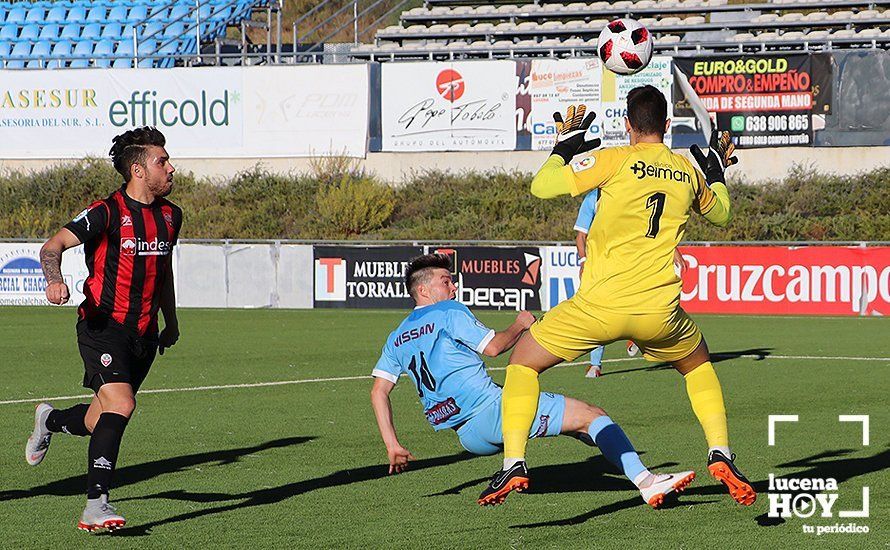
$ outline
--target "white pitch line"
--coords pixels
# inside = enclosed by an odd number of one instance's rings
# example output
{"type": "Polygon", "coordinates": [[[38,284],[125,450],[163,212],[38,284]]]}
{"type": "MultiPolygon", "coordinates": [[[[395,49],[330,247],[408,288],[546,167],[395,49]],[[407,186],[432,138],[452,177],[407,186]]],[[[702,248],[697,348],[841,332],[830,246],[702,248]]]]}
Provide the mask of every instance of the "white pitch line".
{"type": "MultiPolygon", "coordinates": [[[[176,388],[165,388],[141,390],[138,395],[183,392],[266,387],[312,383],[363,380],[373,378],[369,375],[357,376],[304,379],[254,383],[219,385],[176,388]]],[[[876,361],[885,362],[890,361],[890,357],[798,356],[745,354],[735,358],[743,358],[769,360],[771,359],[806,360],[876,361]]],[[[74,395],[21,399],[0,401],[0,405],[4,405],[82,399],[91,398],[93,394],[74,395]]],[[[641,361],[642,357],[627,357],[629,358],[607,359],[603,360],[604,363],[614,363],[632,361],[641,361]]],[[[575,366],[587,364],[587,362],[570,362],[558,364],[555,368],[575,366]]],[[[489,367],[488,371],[499,371],[506,370],[506,367],[489,367]]]]}

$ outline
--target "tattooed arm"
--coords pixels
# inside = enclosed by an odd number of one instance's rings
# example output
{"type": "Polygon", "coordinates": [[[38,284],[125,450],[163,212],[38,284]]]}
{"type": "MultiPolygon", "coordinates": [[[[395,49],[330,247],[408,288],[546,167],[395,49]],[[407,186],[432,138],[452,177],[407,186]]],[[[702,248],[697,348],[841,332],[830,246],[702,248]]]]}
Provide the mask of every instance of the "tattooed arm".
{"type": "Polygon", "coordinates": [[[48,301],[57,305],[64,305],[70,297],[69,290],[62,276],[61,269],[61,257],[64,250],[80,245],[80,241],[70,230],[63,228],[45,243],[40,251],[40,263],[47,282],[46,295],[48,301]]]}

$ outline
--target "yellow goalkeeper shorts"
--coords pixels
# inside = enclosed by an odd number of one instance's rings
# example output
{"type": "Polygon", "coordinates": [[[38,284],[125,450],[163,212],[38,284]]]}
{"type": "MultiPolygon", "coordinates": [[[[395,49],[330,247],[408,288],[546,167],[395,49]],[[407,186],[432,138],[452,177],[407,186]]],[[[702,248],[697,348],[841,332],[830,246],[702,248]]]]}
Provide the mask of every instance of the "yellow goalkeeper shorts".
{"type": "Polygon", "coordinates": [[[574,297],[562,302],[541,317],[529,330],[536,342],[552,354],[567,361],[573,360],[598,346],[621,340],[633,340],[649,361],[676,361],[689,356],[698,346],[703,338],[696,324],[680,306],[667,313],[631,314],[591,305],[574,297]]]}

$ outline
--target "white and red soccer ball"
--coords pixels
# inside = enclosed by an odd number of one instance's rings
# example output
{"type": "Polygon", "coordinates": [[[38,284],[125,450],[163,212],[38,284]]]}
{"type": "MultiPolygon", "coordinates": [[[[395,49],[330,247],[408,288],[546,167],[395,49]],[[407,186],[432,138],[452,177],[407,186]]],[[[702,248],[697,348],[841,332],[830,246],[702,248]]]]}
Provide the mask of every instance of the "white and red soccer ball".
{"type": "Polygon", "coordinates": [[[648,64],[652,56],[653,50],[653,41],[651,33],[645,27],[635,20],[626,18],[612,21],[601,31],[598,41],[598,54],[605,67],[615,73],[622,75],[631,75],[643,70],[648,64]]]}

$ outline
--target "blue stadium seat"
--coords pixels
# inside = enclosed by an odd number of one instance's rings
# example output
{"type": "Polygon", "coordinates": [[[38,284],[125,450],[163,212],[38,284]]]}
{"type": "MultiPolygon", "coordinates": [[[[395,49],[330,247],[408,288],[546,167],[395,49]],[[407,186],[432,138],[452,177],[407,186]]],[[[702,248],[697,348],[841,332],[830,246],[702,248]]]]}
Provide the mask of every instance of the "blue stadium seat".
{"type": "Polygon", "coordinates": [[[106,21],[111,22],[122,22],[127,20],[128,11],[127,7],[121,4],[118,4],[111,8],[106,18],[106,21]]]}
{"type": "Polygon", "coordinates": [[[0,29],[0,40],[16,40],[18,36],[18,26],[13,23],[11,24],[4,24],[0,29]]]}
{"type": "Polygon", "coordinates": [[[174,55],[179,52],[180,41],[175,39],[169,41],[166,39],[163,41],[159,42],[160,46],[157,50],[157,54],[162,54],[170,56],[174,55]]]}
{"type": "Polygon", "coordinates": [[[38,6],[33,6],[28,9],[25,21],[31,23],[40,23],[44,21],[46,15],[45,8],[38,6]]]}
{"type": "Polygon", "coordinates": [[[25,8],[19,5],[14,7],[8,12],[7,17],[5,21],[7,23],[24,23],[26,16],[26,12],[25,8]]]}
{"type": "Polygon", "coordinates": [[[216,5],[212,14],[209,19],[209,21],[217,23],[221,23],[229,20],[232,15],[233,11],[232,7],[223,5],[216,5]]]}
{"type": "Polygon", "coordinates": [[[36,41],[39,37],[40,31],[40,27],[35,24],[29,24],[21,29],[18,39],[23,40],[36,41]]]}
{"type": "Polygon", "coordinates": [[[170,11],[168,6],[163,4],[156,4],[151,7],[151,9],[149,13],[149,17],[154,20],[161,20],[168,19],[170,11]]]}
{"type": "Polygon", "coordinates": [[[75,40],[80,38],[81,28],[81,24],[71,23],[67,23],[61,30],[60,38],[62,39],[75,40]]]}
{"type": "Polygon", "coordinates": [[[113,68],[132,68],[132,57],[118,57],[113,60],[112,65],[113,68]]]}
{"type": "Polygon", "coordinates": [[[91,57],[93,53],[93,50],[96,44],[91,40],[81,40],[75,44],[73,52],[73,56],[91,57]]]}
{"type": "Polygon", "coordinates": [[[97,39],[101,37],[101,33],[102,27],[99,23],[88,23],[81,31],[80,38],[85,39],[93,40],[97,39]]]}
{"type": "Polygon", "coordinates": [[[24,59],[30,55],[31,45],[29,42],[17,42],[14,47],[10,55],[7,59],[6,67],[11,68],[24,68],[25,63],[24,59]]]}
{"type": "Polygon", "coordinates": [[[134,26],[138,33],[139,67],[173,67],[177,55],[196,51],[195,29],[187,30],[194,24],[197,10],[202,21],[201,36],[212,37],[224,33],[226,24],[236,14],[242,14],[249,2],[239,0],[235,6],[227,6],[232,0],[197,0],[200,5],[196,8],[196,0],[39,0],[14,2],[0,1],[0,59],[5,60],[10,67],[39,67],[49,59],[53,61],[47,67],[66,67],[68,63],[65,58],[74,58],[71,67],[132,66],[134,26]],[[93,59],[94,55],[102,56],[123,55],[123,60],[93,59]],[[158,59],[145,59],[157,50],[158,59]]]}
{"type": "Polygon", "coordinates": [[[138,67],[143,68],[151,68],[155,66],[156,59],[150,57],[156,53],[158,42],[153,39],[142,41],[138,44],[138,54],[139,60],[138,67]]]}
{"type": "Polygon", "coordinates": [[[202,21],[208,20],[212,14],[213,8],[209,3],[203,3],[198,7],[198,12],[202,21]]]}
{"type": "Polygon", "coordinates": [[[58,39],[61,29],[59,25],[54,23],[50,23],[45,25],[41,27],[39,35],[39,40],[47,40],[54,41],[58,39]]]}
{"type": "Polygon", "coordinates": [[[42,68],[49,65],[49,60],[51,49],[51,43],[48,41],[41,41],[35,44],[31,52],[31,58],[26,64],[26,68],[42,68]]]}
{"type": "Polygon", "coordinates": [[[94,57],[94,61],[93,66],[101,68],[107,68],[111,66],[112,60],[110,56],[114,54],[114,41],[110,40],[103,40],[96,45],[93,53],[94,57]]]}
{"type": "Polygon", "coordinates": [[[144,37],[158,38],[162,35],[164,24],[159,22],[151,21],[145,25],[139,38],[144,37]]]}
{"type": "Polygon", "coordinates": [[[67,13],[66,8],[62,6],[53,6],[49,11],[46,16],[45,21],[49,23],[56,23],[60,22],[65,21],[67,13]]]}
{"type": "Polygon", "coordinates": [[[143,5],[136,5],[131,8],[125,21],[125,22],[130,23],[138,23],[144,21],[148,16],[148,11],[147,6],[143,5]]]}
{"type": "Polygon", "coordinates": [[[174,37],[178,37],[184,33],[186,26],[182,21],[169,24],[164,30],[163,35],[166,38],[174,37]]]}
{"type": "Polygon", "coordinates": [[[134,49],[132,40],[123,40],[118,43],[115,50],[115,54],[119,56],[132,57],[134,53],[134,49]]]}
{"type": "Polygon", "coordinates": [[[56,41],[53,47],[51,54],[51,57],[58,59],[57,64],[61,67],[66,66],[69,57],[71,56],[72,42],[67,40],[56,41]]]}
{"type": "Polygon", "coordinates": [[[82,5],[73,5],[69,10],[66,17],[66,21],[74,23],[82,23],[86,21],[86,8],[82,5]]]}
{"type": "Polygon", "coordinates": [[[132,67],[133,47],[132,41],[127,40],[118,43],[115,53],[118,57],[113,61],[112,66],[115,68],[127,68],[132,67]]]}
{"type": "Polygon", "coordinates": [[[123,37],[122,32],[122,28],[121,24],[115,22],[105,24],[101,32],[101,38],[107,38],[113,40],[118,40],[123,37]]]}
{"type": "Polygon", "coordinates": [[[138,52],[140,57],[147,55],[151,55],[156,52],[159,44],[158,40],[152,38],[150,39],[140,40],[138,44],[138,52]]]}
{"type": "Polygon", "coordinates": [[[169,16],[169,20],[179,20],[184,21],[190,18],[192,20],[195,18],[189,14],[190,10],[190,6],[181,4],[176,4],[171,10],[169,16]]]}
{"type": "Polygon", "coordinates": [[[93,3],[86,17],[86,21],[91,22],[102,22],[106,20],[106,7],[103,5],[96,5],[96,3],[93,3]]]}

